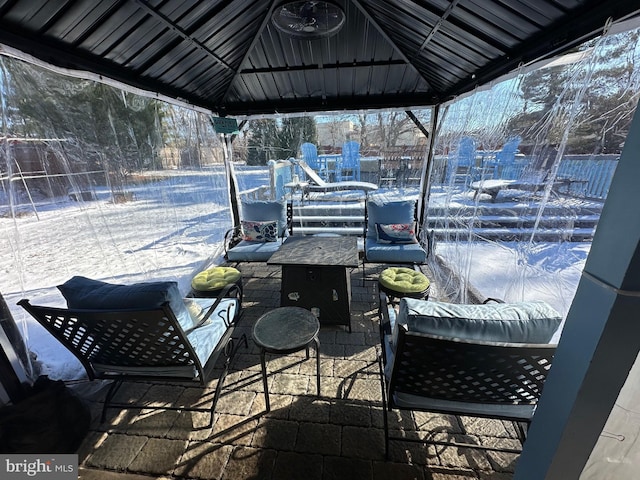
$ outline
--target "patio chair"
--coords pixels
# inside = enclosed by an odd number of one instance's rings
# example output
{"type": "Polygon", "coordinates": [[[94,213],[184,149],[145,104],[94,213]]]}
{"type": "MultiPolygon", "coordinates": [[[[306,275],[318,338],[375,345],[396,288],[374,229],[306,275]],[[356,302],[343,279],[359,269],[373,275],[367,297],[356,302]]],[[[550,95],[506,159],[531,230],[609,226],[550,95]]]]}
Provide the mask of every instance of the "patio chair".
{"type": "Polygon", "coordinates": [[[336,169],[336,180],[339,181],[360,181],[360,162],[359,143],[355,141],[348,141],[343,144],[342,149],[342,155],[340,160],[336,169]]]}
{"type": "Polygon", "coordinates": [[[424,438],[390,436],[388,413],[393,410],[418,411],[514,421],[521,445],[526,439],[526,430],[533,417],[556,350],[556,344],[548,344],[561,322],[561,316],[544,302],[503,303],[476,305],[459,305],[406,298],[401,299],[397,316],[382,291],[379,306],[382,351],[379,359],[385,434],[385,455],[389,458],[389,441],[393,440],[518,453],[522,449],[455,441],[455,433],[447,434],[439,430],[435,438],[431,435],[424,438]]]}
{"type": "Polygon", "coordinates": [[[225,258],[232,262],[265,262],[280,246],[286,237],[292,233],[292,204],[283,200],[265,201],[242,202],[240,225],[236,225],[225,233],[224,245],[225,249],[225,258]]]}
{"type": "MultiPolygon", "coordinates": [[[[364,281],[366,263],[408,264],[417,265],[426,263],[429,251],[423,247],[420,242],[419,227],[417,219],[417,202],[413,200],[403,200],[379,203],[374,200],[368,200],[365,204],[363,274],[364,281]]],[[[427,234],[427,246],[429,241],[427,234]]]]}
{"type": "Polygon", "coordinates": [[[502,164],[504,165],[513,163],[515,159],[515,156],[518,151],[518,147],[521,141],[521,137],[517,136],[511,138],[505,143],[500,151],[496,153],[496,160],[498,164],[502,164]]]}
{"type": "Polygon", "coordinates": [[[510,178],[509,170],[513,170],[513,168],[518,150],[518,147],[521,141],[521,137],[517,136],[507,140],[500,151],[496,152],[494,161],[492,162],[494,170],[493,178],[500,179],[510,178]]]}
{"type": "Polygon", "coordinates": [[[213,423],[213,414],[225,380],[230,362],[241,344],[247,345],[246,335],[242,335],[236,343],[232,335],[241,311],[240,290],[237,285],[231,284],[221,291],[217,298],[182,299],[176,282],[152,282],[129,285],[116,285],[77,276],[58,287],[67,301],[67,308],[32,305],[27,298],[17,303],[28,312],[81,362],[90,380],[111,380],[102,411],[101,422],[105,421],[107,408],[127,409],[131,408],[204,412],[211,414],[209,426],[213,423]],[[137,403],[121,403],[114,401],[114,397],[124,382],[177,382],[204,386],[218,377],[215,393],[210,407],[177,406],[137,403]],[[222,370],[214,369],[221,354],[225,358],[222,370]]]}
{"type": "Polygon", "coordinates": [[[324,180],[328,179],[327,166],[323,159],[319,157],[316,145],[307,142],[302,144],[300,148],[302,155],[303,159],[306,163],[310,167],[319,174],[322,179],[324,180]]]}
{"type": "Polygon", "coordinates": [[[476,142],[472,137],[464,137],[460,138],[457,148],[452,155],[449,156],[448,163],[448,180],[457,183],[463,183],[467,185],[469,181],[469,178],[475,165],[476,153],[476,142]]]}

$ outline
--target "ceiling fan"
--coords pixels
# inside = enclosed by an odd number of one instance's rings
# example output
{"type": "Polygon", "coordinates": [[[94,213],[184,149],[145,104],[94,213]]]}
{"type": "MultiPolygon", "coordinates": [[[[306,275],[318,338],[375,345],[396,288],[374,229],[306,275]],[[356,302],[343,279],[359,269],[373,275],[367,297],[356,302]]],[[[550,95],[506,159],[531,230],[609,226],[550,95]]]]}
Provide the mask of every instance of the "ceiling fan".
{"type": "Polygon", "coordinates": [[[345,22],[345,14],[341,7],[328,1],[291,1],[276,7],[271,18],[275,27],[282,32],[295,38],[309,40],[333,36],[341,29],[345,22]]]}

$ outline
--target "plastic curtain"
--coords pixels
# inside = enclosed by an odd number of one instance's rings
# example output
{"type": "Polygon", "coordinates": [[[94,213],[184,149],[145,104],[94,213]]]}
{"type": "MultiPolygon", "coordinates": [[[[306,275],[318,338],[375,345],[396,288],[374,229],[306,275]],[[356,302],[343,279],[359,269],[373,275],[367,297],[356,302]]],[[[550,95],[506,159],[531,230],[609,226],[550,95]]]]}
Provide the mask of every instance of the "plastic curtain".
{"type": "Polygon", "coordinates": [[[22,298],[28,298],[35,304],[66,306],[56,287],[76,274],[114,283],[165,280],[177,281],[183,294],[188,292],[192,275],[221,256],[223,234],[231,225],[227,183],[220,140],[206,115],[93,82],[61,75],[12,58],[2,57],[0,61],[0,88],[2,115],[2,132],[0,140],[0,217],[2,260],[1,290],[42,374],[66,380],[83,377],[80,364],[60,346],[15,303],[22,298]]]}

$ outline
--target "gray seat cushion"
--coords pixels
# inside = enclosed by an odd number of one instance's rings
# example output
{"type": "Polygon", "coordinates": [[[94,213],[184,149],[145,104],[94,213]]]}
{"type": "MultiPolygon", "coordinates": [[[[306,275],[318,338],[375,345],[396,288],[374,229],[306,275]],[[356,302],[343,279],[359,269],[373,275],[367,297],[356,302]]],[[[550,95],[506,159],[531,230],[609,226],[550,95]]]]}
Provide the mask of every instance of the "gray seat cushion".
{"type": "Polygon", "coordinates": [[[427,253],[418,243],[403,243],[399,244],[379,243],[374,239],[367,238],[366,243],[366,257],[369,262],[386,263],[413,263],[422,264],[426,262],[427,253]]]}
{"type": "Polygon", "coordinates": [[[561,315],[545,302],[537,301],[509,303],[465,304],[458,304],[403,298],[400,303],[397,323],[407,324],[407,330],[461,339],[513,343],[527,343],[540,344],[549,343],[553,335],[560,325],[562,319],[561,315]]]}

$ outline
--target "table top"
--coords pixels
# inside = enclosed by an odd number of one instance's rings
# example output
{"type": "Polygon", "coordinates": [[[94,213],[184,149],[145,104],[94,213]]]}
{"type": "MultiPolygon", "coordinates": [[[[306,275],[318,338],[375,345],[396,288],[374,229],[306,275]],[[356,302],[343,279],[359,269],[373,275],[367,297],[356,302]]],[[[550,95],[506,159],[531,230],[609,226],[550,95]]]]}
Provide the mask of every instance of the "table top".
{"type": "Polygon", "coordinates": [[[358,267],[357,238],[348,236],[326,237],[310,236],[288,237],[276,252],[270,258],[266,263],[272,265],[328,266],[358,267]]]}
{"type": "Polygon", "coordinates": [[[320,327],[318,319],[308,310],[301,307],[291,306],[277,308],[266,313],[259,318],[254,325],[252,333],[255,344],[270,351],[284,353],[298,351],[307,346],[318,334],[320,327]]]}

